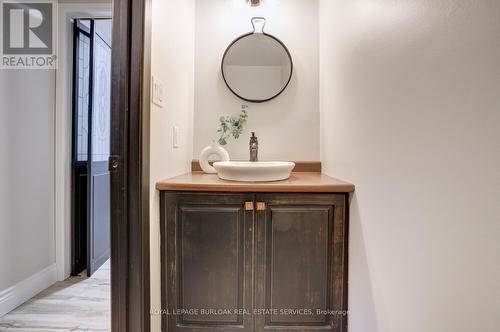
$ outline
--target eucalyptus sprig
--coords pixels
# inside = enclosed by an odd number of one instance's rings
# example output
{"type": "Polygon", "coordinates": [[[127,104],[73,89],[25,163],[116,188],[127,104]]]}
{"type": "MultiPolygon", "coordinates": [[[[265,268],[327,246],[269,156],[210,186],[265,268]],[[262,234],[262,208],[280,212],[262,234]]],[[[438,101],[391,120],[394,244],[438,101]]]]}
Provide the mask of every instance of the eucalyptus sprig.
{"type": "Polygon", "coordinates": [[[219,121],[220,125],[217,131],[220,135],[218,142],[221,145],[226,145],[228,140],[231,136],[237,140],[243,131],[244,127],[248,117],[247,111],[248,105],[242,105],[240,114],[237,116],[220,116],[219,121]]]}

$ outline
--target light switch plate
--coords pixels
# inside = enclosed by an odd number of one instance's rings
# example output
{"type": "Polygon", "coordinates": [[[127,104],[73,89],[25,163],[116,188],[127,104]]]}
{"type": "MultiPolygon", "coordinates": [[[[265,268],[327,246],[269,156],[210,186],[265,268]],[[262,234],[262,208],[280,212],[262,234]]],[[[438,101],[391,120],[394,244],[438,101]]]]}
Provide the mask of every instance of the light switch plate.
{"type": "Polygon", "coordinates": [[[156,77],[152,76],[152,88],[151,86],[152,94],[152,100],[153,104],[158,105],[156,106],[163,107],[164,105],[164,98],[163,83],[156,78],[156,77]]]}
{"type": "Polygon", "coordinates": [[[177,126],[173,126],[173,148],[179,148],[179,127],[177,126]]]}

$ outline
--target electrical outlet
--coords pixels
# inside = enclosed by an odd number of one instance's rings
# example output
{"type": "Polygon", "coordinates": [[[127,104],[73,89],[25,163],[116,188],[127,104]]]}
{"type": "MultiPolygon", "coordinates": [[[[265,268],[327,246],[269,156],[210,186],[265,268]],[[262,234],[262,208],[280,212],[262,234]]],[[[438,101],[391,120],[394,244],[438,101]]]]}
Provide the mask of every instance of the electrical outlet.
{"type": "Polygon", "coordinates": [[[163,87],[163,83],[156,78],[157,77],[152,76],[152,88],[151,86],[152,94],[152,102],[156,105],[160,107],[164,107],[164,99],[163,92],[164,94],[163,87]]]}

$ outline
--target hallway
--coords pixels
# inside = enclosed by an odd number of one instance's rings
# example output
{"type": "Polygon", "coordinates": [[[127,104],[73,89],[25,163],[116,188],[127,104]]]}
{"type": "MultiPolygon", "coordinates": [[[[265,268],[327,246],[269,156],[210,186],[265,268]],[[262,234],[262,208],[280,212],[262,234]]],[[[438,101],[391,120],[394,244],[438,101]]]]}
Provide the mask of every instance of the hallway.
{"type": "Polygon", "coordinates": [[[91,277],[86,278],[86,271],[75,277],[71,277],[64,281],[55,284],[0,319],[0,331],[33,331],[42,332],[65,331],[110,331],[110,259],[91,277]]]}

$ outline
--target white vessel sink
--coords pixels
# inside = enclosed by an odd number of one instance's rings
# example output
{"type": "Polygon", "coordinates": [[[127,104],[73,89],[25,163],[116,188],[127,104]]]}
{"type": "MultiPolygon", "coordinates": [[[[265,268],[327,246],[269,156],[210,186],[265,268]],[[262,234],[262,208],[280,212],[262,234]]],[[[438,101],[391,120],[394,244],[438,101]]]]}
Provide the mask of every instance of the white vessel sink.
{"type": "Polygon", "coordinates": [[[226,180],[248,182],[253,182],[276,181],[288,179],[290,176],[291,172],[295,166],[295,163],[291,162],[263,161],[255,162],[233,161],[222,161],[216,162],[213,165],[217,172],[219,178],[226,180]]]}

